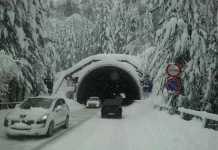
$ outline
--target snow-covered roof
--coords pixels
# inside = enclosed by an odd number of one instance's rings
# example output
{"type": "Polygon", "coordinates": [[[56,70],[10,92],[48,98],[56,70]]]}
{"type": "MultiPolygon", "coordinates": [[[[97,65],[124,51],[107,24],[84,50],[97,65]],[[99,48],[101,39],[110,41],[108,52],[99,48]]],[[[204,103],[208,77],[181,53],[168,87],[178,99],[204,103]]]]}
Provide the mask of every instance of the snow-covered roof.
{"type": "Polygon", "coordinates": [[[54,91],[56,94],[58,90],[63,81],[66,76],[71,75],[75,77],[79,77],[79,83],[83,78],[83,77],[91,71],[98,68],[108,66],[113,66],[121,69],[129,73],[135,79],[138,84],[140,84],[138,79],[142,76],[142,73],[140,68],[140,64],[141,62],[139,57],[135,56],[128,55],[122,54],[100,54],[92,56],[84,59],[72,67],[66,70],[59,73],[58,78],[55,83],[54,87],[54,91]]]}

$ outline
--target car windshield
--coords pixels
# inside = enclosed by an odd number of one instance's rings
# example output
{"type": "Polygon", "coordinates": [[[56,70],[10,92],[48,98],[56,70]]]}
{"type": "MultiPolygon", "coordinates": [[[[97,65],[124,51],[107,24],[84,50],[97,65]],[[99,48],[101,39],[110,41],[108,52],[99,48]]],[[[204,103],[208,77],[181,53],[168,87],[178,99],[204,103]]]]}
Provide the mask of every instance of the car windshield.
{"type": "Polygon", "coordinates": [[[46,109],[50,108],[51,105],[53,101],[52,99],[42,98],[30,98],[26,100],[20,105],[21,110],[22,109],[26,109],[35,108],[42,108],[46,109]]]}
{"type": "Polygon", "coordinates": [[[90,100],[91,101],[95,101],[99,99],[98,97],[90,97],[89,101],[90,100]]]}

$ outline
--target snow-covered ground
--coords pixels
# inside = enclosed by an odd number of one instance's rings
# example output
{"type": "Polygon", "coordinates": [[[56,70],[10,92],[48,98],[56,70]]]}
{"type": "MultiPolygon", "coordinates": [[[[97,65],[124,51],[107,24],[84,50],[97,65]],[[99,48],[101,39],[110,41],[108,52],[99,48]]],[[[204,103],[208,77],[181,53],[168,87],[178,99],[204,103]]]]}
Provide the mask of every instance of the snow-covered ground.
{"type": "Polygon", "coordinates": [[[176,115],[172,116],[165,112],[161,112],[153,109],[152,99],[144,101],[138,101],[131,106],[124,108],[124,117],[122,120],[116,119],[100,119],[100,113],[91,119],[80,126],[75,130],[69,131],[66,135],[52,143],[49,144],[42,149],[45,150],[58,150],[62,149],[69,150],[215,150],[218,146],[218,132],[210,129],[205,129],[201,127],[201,123],[197,120],[187,121],[183,120],[176,115]]]}

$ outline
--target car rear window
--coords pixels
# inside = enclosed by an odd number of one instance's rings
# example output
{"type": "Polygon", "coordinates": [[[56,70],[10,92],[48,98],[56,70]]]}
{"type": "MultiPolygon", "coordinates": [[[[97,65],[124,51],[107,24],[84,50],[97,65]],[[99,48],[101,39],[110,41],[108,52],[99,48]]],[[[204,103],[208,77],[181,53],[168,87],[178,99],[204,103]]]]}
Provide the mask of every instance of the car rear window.
{"type": "Polygon", "coordinates": [[[99,98],[97,97],[90,97],[89,101],[90,100],[99,100],[99,98]]]}

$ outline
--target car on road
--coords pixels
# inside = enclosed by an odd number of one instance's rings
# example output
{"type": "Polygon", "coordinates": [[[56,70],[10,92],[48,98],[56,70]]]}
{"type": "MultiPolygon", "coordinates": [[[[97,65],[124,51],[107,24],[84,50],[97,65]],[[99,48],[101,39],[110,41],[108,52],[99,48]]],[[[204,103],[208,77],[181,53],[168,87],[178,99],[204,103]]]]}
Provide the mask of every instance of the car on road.
{"type": "Polygon", "coordinates": [[[86,106],[88,108],[99,108],[100,106],[100,98],[96,96],[95,97],[93,96],[94,97],[89,97],[87,101],[86,106]]]}
{"type": "Polygon", "coordinates": [[[70,111],[68,106],[64,98],[52,97],[32,97],[26,99],[13,110],[6,115],[4,119],[4,125],[6,133],[6,135],[10,136],[27,135],[46,135],[49,137],[53,135],[55,129],[59,128],[60,127],[68,128],[69,126],[70,111]]]}
{"type": "Polygon", "coordinates": [[[119,98],[112,98],[106,99],[102,102],[101,115],[102,118],[111,117],[122,118],[122,98],[118,97],[119,98]]]}

